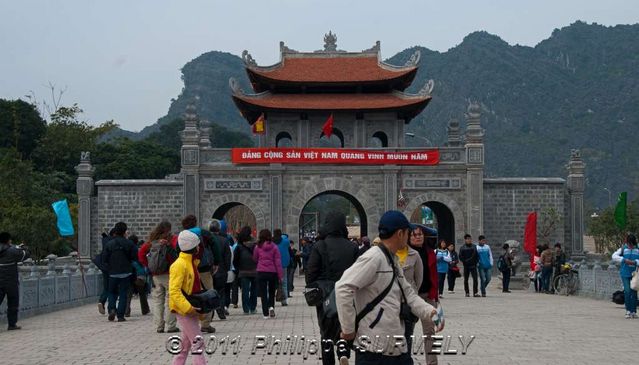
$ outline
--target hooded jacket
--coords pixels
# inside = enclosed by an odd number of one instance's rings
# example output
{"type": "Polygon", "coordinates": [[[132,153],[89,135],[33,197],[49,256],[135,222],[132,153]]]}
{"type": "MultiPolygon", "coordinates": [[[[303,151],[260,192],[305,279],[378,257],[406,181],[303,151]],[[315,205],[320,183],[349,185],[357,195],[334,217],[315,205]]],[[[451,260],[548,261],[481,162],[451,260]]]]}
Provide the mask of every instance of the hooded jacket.
{"type": "Polygon", "coordinates": [[[340,213],[329,213],[325,220],[324,225],[320,228],[319,233],[322,239],[313,246],[306,268],[306,283],[309,284],[319,280],[327,280],[335,282],[340,279],[344,271],[350,267],[357,259],[359,249],[356,245],[347,239],[348,233],[346,226],[346,219],[344,215],[340,213]]]}
{"type": "Polygon", "coordinates": [[[238,277],[255,277],[257,265],[253,257],[253,253],[255,246],[254,242],[249,241],[242,243],[238,243],[235,249],[233,256],[233,265],[238,273],[238,277]]]}
{"type": "Polygon", "coordinates": [[[281,261],[281,265],[283,268],[287,268],[289,266],[291,258],[289,253],[290,243],[288,236],[289,235],[283,234],[279,240],[275,242],[277,246],[280,253],[281,261]]]}
{"type": "Polygon", "coordinates": [[[192,294],[196,276],[194,268],[198,265],[199,261],[194,255],[181,252],[179,255],[177,260],[170,266],[169,279],[169,309],[174,312],[184,316],[192,307],[182,292],[183,291],[187,294],[192,294]]]}
{"type": "Polygon", "coordinates": [[[109,241],[106,246],[103,259],[108,268],[109,275],[115,275],[129,273],[130,275],[133,271],[133,267],[132,262],[137,260],[137,247],[129,240],[121,236],[117,236],[109,241]]]}
{"type": "Polygon", "coordinates": [[[253,253],[253,258],[257,265],[257,272],[276,273],[280,281],[283,277],[283,272],[279,250],[273,242],[267,241],[260,246],[259,244],[255,246],[253,253]]]}

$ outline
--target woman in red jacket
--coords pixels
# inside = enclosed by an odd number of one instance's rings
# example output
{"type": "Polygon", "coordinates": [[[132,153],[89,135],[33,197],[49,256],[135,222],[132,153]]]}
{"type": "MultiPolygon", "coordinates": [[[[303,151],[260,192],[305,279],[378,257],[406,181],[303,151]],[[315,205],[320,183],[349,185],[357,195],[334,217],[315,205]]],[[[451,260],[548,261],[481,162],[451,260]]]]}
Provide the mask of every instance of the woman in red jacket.
{"type": "MultiPolygon", "coordinates": [[[[433,307],[437,307],[437,303],[439,299],[438,290],[438,276],[436,262],[436,257],[434,247],[429,247],[425,240],[427,232],[424,227],[417,225],[417,228],[411,233],[409,246],[418,252],[423,264],[423,279],[417,294],[433,307]]],[[[429,335],[424,341],[424,350],[426,354],[426,363],[429,365],[437,364],[437,357],[433,354],[429,354],[432,348],[433,341],[431,336],[435,335],[435,327],[432,320],[422,321],[423,335],[429,335]]]]}

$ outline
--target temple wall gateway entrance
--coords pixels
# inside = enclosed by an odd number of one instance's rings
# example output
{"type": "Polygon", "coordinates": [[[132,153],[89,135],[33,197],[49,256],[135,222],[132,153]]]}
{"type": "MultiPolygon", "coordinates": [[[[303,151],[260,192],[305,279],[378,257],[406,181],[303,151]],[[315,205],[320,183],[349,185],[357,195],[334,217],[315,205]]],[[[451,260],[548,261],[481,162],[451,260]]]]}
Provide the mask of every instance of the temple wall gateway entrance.
{"type": "Polygon", "coordinates": [[[409,217],[424,204],[434,211],[441,237],[461,245],[465,232],[475,237],[483,233],[497,251],[505,239],[522,240],[526,212],[553,209],[561,216],[552,238],[563,242],[574,257],[582,256],[584,165],[578,151],[572,151],[567,178],[528,178],[484,179],[484,130],[481,125],[482,105],[471,102],[464,113],[465,130],[455,118],[448,123],[446,143],[438,147],[406,148],[404,138],[406,125],[426,107],[432,98],[435,83],[431,79],[415,95],[405,92],[417,72],[420,56],[418,51],[403,65],[388,65],[381,61],[379,44],[358,53],[337,50],[335,34],[327,34],[323,51],[297,52],[280,43],[281,63],[267,67],[260,67],[246,51],[243,56],[253,90],[243,91],[237,81],[231,79],[229,94],[245,119],[259,135],[257,149],[229,149],[211,148],[209,123],[200,123],[195,104],[189,104],[184,117],[185,128],[181,133],[181,171],[162,180],[99,181],[93,186],[93,169],[86,153],[78,167],[79,223],[80,252],[93,254],[100,249],[100,234],[122,219],[131,227],[131,232],[143,237],[162,219],[170,220],[178,232],[180,217],[193,213],[205,227],[212,218],[225,217],[232,208],[240,206],[246,210],[232,225],[255,224],[254,230],[280,228],[299,243],[300,216],[306,204],[317,195],[335,193],[345,197],[357,208],[361,228],[370,236],[376,236],[379,218],[387,210],[400,209],[409,217]]]}

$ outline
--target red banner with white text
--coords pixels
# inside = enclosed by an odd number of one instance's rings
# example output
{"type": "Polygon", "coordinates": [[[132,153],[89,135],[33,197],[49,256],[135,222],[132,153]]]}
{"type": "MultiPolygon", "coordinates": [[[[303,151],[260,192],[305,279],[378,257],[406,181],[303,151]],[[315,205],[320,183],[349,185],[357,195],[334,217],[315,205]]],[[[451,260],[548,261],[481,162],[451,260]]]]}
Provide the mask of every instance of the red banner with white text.
{"type": "Polygon", "coordinates": [[[404,151],[384,151],[353,149],[311,148],[232,148],[232,163],[237,164],[267,164],[271,163],[294,164],[352,164],[375,165],[393,164],[400,165],[436,165],[439,161],[439,150],[435,149],[404,151]]]}

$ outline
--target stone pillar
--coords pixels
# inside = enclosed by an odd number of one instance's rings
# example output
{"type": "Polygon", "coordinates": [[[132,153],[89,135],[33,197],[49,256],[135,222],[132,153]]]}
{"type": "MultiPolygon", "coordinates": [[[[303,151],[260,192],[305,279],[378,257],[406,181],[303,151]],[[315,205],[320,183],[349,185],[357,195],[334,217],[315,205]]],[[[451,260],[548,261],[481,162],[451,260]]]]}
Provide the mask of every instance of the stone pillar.
{"type": "Polygon", "coordinates": [[[448,124],[447,131],[448,136],[446,145],[450,147],[458,147],[462,145],[462,138],[461,138],[459,122],[457,119],[451,119],[448,124]]]}
{"type": "Polygon", "coordinates": [[[78,250],[80,259],[90,259],[97,249],[91,247],[91,198],[93,194],[94,181],[93,178],[95,169],[91,165],[89,152],[81,152],[80,164],[75,167],[78,177],[76,183],[76,190],[78,197],[78,250]]]}
{"type": "Polygon", "coordinates": [[[472,235],[474,240],[481,234],[483,234],[483,182],[484,160],[484,150],[483,139],[484,133],[480,122],[481,112],[480,105],[475,102],[471,102],[465,115],[467,122],[466,136],[467,170],[467,221],[468,233],[472,235]]]}
{"type": "Polygon", "coordinates": [[[182,174],[184,179],[183,186],[184,201],[183,210],[184,215],[193,214],[199,218],[199,172],[200,132],[198,128],[198,118],[194,104],[190,103],[187,107],[184,116],[185,128],[181,133],[182,144],[181,153],[182,174]]]}
{"type": "Polygon", "coordinates": [[[571,241],[568,248],[571,258],[576,259],[584,258],[583,241],[584,229],[583,208],[585,181],[584,173],[585,169],[585,164],[581,158],[579,150],[573,150],[568,165],[568,170],[567,187],[569,196],[570,206],[568,207],[569,211],[570,233],[571,241]]]}
{"type": "MultiPolygon", "coordinates": [[[[393,210],[397,210],[398,190],[398,174],[399,168],[395,165],[386,165],[382,167],[384,178],[384,198],[384,211],[393,210]]],[[[369,227],[370,229],[374,227],[369,227]]]]}
{"type": "Polygon", "coordinates": [[[201,120],[200,123],[200,137],[199,146],[202,148],[210,148],[211,146],[210,136],[211,124],[212,123],[207,120],[201,120]]]}
{"type": "Polygon", "coordinates": [[[282,218],[284,213],[283,209],[282,194],[282,175],[283,169],[281,164],[272,164],[269,172],[270,178],[270,192],[271,220],[271,231],[278,228],[280,229],[284,229],[283,224],[283,220],[282,218]]]}

